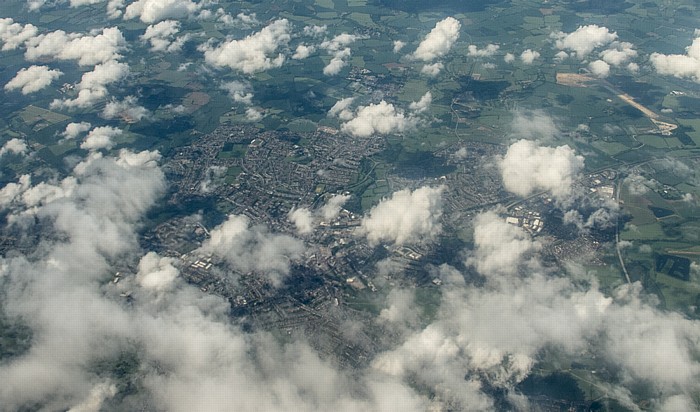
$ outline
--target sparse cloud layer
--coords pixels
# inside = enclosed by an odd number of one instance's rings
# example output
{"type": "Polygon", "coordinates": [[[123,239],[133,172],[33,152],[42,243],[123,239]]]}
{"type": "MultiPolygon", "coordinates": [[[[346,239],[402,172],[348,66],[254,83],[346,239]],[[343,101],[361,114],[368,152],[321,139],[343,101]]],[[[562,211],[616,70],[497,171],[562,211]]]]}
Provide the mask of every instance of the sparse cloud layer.
{"type": "Polygon", "coordinates": [[[542,398],[525,395],[522,383],[555,371],[576,381],[590,409],[593,401],[631,410],[697,411],[700,391],[700,312],[692,294],[675,293],[677,284],[692,286],[700,280],[700,263],[685,249],[700,240],[691,221],[698,207],[699,159],[677,155],[687,148],[694,90],[687,81],[657,82],[659,74],[700,83],[700,32],[675,16],[673,29],[647,24],[657,17],[635,6],[632,18],[602,19],[597,13],[561,14],[564,8],[518,3],[515,25],[489,28],[509,35],[494,37],[467,10],[454,17],[396,12],[366,14],[328,9],[331,2],[223,2],[216,0],[10,0],[4,8],[19,15],[0,19],[0,47],[5,115],[0,153],[0,409],[85,412],[122,410],[193,411],[445,411],[540,410],[542,398]],[[669,122],[681,122],[669,137],[651,133],[652,123],[631,150],[637,160],[618,169],[600,149],[619,151],[605,139],[624,135],[633,126],[594,114],[623,104],[612,100],[581,114],[572,108],[612,90],[593,90],[592,75],[618,85],[622,71],[652,90],[643,97],[669,122]],[[654,268],[656,257],[666,253],[688,258],[689,281],[669,278],[676,263],[654,268]],[[533,15],[553,27],[533,41],[518,21],[533,15]],[[656,220],[645,205],[653,197],[673,214],[656,220]],[[553,105],[543,105],[538,87],[544,71],[553,105]],[[676,49],[651,50],[668,39],[684,38],[676,49]],[[502,85],[506,99],[491,99],[485,87],[502,85]],[[664,237],[651,239],[644,219],[661,228],[664,237]],[[616,275],[618,253],[632,264],[616,275]],[[675,144],[666,158],[658,145],[675,144]],[[680,246],[665,248],[671,236],[680,246]]]}

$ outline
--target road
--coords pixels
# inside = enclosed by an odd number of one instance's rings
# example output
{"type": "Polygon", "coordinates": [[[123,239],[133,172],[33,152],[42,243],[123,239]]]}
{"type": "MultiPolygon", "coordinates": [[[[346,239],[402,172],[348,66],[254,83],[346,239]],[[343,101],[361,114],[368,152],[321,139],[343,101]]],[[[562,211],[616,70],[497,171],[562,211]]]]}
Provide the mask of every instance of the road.
{"type": "MultiPolygon", "coordinates": [[[[616,219],[616,250],[620,264],[626,279],[629,284],[632,283],[628,272],[625,265],[622,255],[620,245],[619,212],[616,219]]],[[[619,206],[620,202],[620,196],[622,181],[623,179],[618,176],[617,185],[615,191],[616,200],[619,206]]]]}

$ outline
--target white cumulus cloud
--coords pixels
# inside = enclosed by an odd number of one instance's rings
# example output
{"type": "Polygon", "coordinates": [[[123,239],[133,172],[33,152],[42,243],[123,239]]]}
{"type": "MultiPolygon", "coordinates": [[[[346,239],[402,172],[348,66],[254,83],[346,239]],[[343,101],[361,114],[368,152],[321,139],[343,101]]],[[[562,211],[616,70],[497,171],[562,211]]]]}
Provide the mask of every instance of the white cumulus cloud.
{"type": "Polygon", "coordinates": [[[141,37],[142,41],[151,43],[151,51],[177,52],[181,50],[185,42],[189,39],[188,35],[176,37],[180,30],[180,22],[172,20],[165,20],[153,25],[148,26],[145,32],[141,37]]]}
{"type": "Polygon", "coordinates": [[[93,129],[89,132],[81,146],[82,149],[93,151],[103,149],[110,150],[114,145],[113,138],[123,134],[123,130],[108,126],[101,126],[93,129]]]}
{"type": "Polygon", "coordinates": [[[123,15],[123,9],[125,5],[125,0],[108,0],[106,12],[109,19],[117,19],[123,15]]]}
{"type": "Polygon", "coordinates": [[[303,208],[296,208],[291,210],[288,214],[288,218],[295,226],[299,234],[308,234],[312,232],[314,227],[314,218],[312,213],[309,209],[303,208]]]}
{"type": "Polygon", "coordinates": [[[37,27],[30,24],[23,25],[15,22],[12,18],[0,18],[0,41],[3,51],[14,50],[36,35],[38,31],[37,27]]]}
{"type": "Polygon", "coordinates": [[[229,81],[221,84],[221,89],[227,91],[229,95],[233,100],[234,102],[241,103],[247,105],[252,105],[252,99],[254,96],[251,90],[250,84],[238,81],[229,81]]]}
{"type": "Polygon", "coordinates": [[[107,119],[121,118],[128,122],[132,122],[139,121],[145,117],[149,116],[150,112],[144,107],[138,104],[138,102],[135,96],[126,96],[122,101],[113,100],[107,103],[103,109],[102,116],[107,119]]]}
{"type": "Polygon", "coordinates": [[[288,214],[288,218],[295,226],[298,233],[302,235],[311,233],[320,220],[329,221],[335,218],[340,212],[343,205],[351,196],[338,194],[330,197],[325,205],[318,209],[313,211],[304,207],[296,207],[291,209],[288,214]]]}
{"type": "Polygon", "coordinates": [[[451,49],[460,36],[461,23],[456,19],[452,17],[447,17],[444,20],[437,22],[435,27],[425,37],[413,54],[414,59],[428,62],[447,54],[451,49]]]}
{"type": "Polygon", "coordinates": [[[536,51],[530,50],[532,49],[528,49],[524,51],[523,51],[521,55],[520,56],[521,61],[525,64],[528,65],[532,64],[534,61],[540,57],[540,53],[536,51]]]}
{"type": "MultiPolygon", "coordinates": [[[[402,109],[397,109],[394,105],[383,100],[376,104],[370,104],[367,106],[359,106],[355,110],[349,109],[354,99],[350,98],[346,98],[339,101],[329,110],[328,115],[332,117],[337,117],[345,122],[341,126],[341,130],[351,135],[358,137],[369,137],[376,134],[384,134],[401,133],[415,128],[418,123],[419,119],[412,114],[406,115],[402,109]]],[[[422,104],[426,104],[425,100],[422,104]]]]}
{"type": "Polygon", "coordinates": [[[153,290],[162,290],[171,287],[179,273],[178,269],[174,266],[175,259],[166,257],[161,257],[154,252],[150,252],[142,257],[138,265],[138,271],[136,279],[139,284],[146,289],[153,290]]]}
{"type": "Polygon", "coordinates": [[[74,8],[86,5],[90,5],[99,3],[105,0],[70,0],[69,5],[74,8]]]}
{"type": "Polygon", "coordinates": [[[10,153],[20,155],[25,155],[28,151],[28,147],[26,143],[23,139],[16,138],[12,138],[3,145],[0,149],[0,158],[6,154],[10,153]]]}
{"type": "Polygon", "coordinates": [[[694,39],[691,45],[686,48],[686,54],[672,54],[652,53],[649,58],[652,65],[659,74],[664,75],[669,75],[681,78],[689,79],[694,81],[700,83],[700,30],[696,30],[694,39]]]}
{"type": "Polygon", "coordinates": [[[468,47],[467,55],[471,57],[490,57],[499,52],[500,46],[495,44],[488,44],[484,49],[479,49],[476,45],[470,44],[468,47]]]}
{"type": "Polygon", "coordinates": [[[331,197],[321,209],[320,212],[322,217],[327,221],[335,218],[339,213],[343,205],[349,200],[351,196],[347,195],[338,194],[331,197]]]}
{"type": "Polygon", "coordinates": [[[25,95],[36,92],[50,85],[52,82],[63,74],[60,70],[53,70],[46,66],[39,66],[33,65],[28,68],[24,68],[19,71],[14,78],[9,81],[4,87],[8,91],[17,89],[21,89],[21,93],[25,95]]]}
{"type": "Polygon", "coordinates": [[[104,401],[115,396],[118,391],[117,387],[114,383],[107,381],[95,385],[90,391],[87,397],[78,404],[70,408],[67,412],[90,412],[99,411],[102,407],[104,401]]]}
{"type": "Polygon", "coordinates": [[[292,58],[292,59],[299,60],[305,59],[309,57],[315,50],[315,47],[311,45],[312,46],[301,44],[296,47],[294,55],[293,53],[292,58]]]}
{"type": "Polygon", "coordinates": [[[573,32],[569,33],[559,32],[550,34],[555,41],[555,46],[561,50],[567,50],[573,52],[578,59],[583,59],[595,49],[608,44],[616,40],[618,36],[616,32],[610,32],[608,28],[593,24],[579,27],[573,32]]]}
{"type": "Polygon", "coordinates": [[[124,19],[129,19],[138,18],[145,23],[154,23],[171,18],[175,19],[184,18],[192,15],[202,8],[202,3],[197,3],[191,0],[137,0],[127,6],[124,12],[124,19]]]}
{"type": "Polygon", "coordinates": [[[329,40],[326,40],[321,43],[319,47],[328,51],[332,57],[328,64],[324,67],[323,72],[326,75],[335,75],[339,73],[341,69],[347,65],[347,60],[351,57],[352,53],[351,49],[348,46],[360,39],[365,38],[362,36],[346,33],[342,33],[329,40]]]}
{"type": "Polygon", "coordinates": [[[512,136],[519,139],[524,138],[532,140],[538,140],[547,142],[555,139],[560,134],[560,130],[555,123],[554,119],[543,110],[527,110],[519,109],[514,112],[514,116],[511,124],[512,136]]]}
{"type": "Polygon", "coordinates": [[[82,122],[78,123],[74,122],[70,122],[66,127],[65,131],[61,135],[66,139],[74,139],[82,133],[86,132],[91,129],[91,124],[88,122],[82,122]]]}
{"type": "Polygon", "coordinates": [[[266,228],[259,226],[251,226],[248,218],[244,216],[230,215],[226,221],[212,230],[210,238],[205,241],[199,251],[205,253],[211,253],[224,260],[232,267],[243,272],[254,271],[265,272],[273,283],[278,283],[281,275],[286,275],[289,271],[290,262],[299,258],[306,248],[299,239],[286,235],[270,233],[266,228]]]}
{"type": "Polygon", "coordinates": [[[610,45],[608,49],[604,50],[599,53],[600,58],[607,63],[613,66],[620,66],[637,57],[637,51],[633,48],[634,46],[632,43],[615,41],[610,45]]]}
{"type": "Polygon", "coordinates": [[[596,60],[588,64],[589,69],[596,77],[603,78],[608,76],[610,72],[610,65],[602,60],[596,60]]]}
{"type": "Polygon", "coordinates": [[[318,25],[308,25],[303,28],[303,34],[307,36],[316,37],[320,37],[324,35],[327,31],[328,27],[325,25],[320,26],[318,25]]]}
{"type": "Polygon", "coordinates": [[[82,108],[89,107],[97,101],[104,99],[108,96],[107,85],[118,81],[124,78],[129,72],[129,68],[128,64],[112,60],[105,63],[96,65],[92,71],[84,73],[80,82],[75,86],[78,92],[74,99],[55,100],[51,103],[51,107],[65,107],[70,108],[77,107],[82,108]]]}
{"type": "Polygon", "coordinates": [[[262,111],[256,108],[251,107],[245,110],[247,111],[245,112],[247,121],[256,122],[260,120],[264,117],[264,115],[262,111]]]}
{"type": "Polygon", "coordinates": [[[469,258],[468,263],[474,265],[478,271],[488,277],[504,275],[511,275],[516,273],[527,256],[537,251],[541,248],[540,244],[531,240],[529,234],[519,227],[506,223],[504,219],[494,212],[487,212],[477,215],[474,224],[474,242],[475,248],[474,255],[469,258]]]}
{"type": "Polygon", "coordinates": [[[409,109],[417,113],[422,113],[429,109],[429,108],[432,103],[432,93],[428,90],[417,102],[413,102],[409,105],[409,109]]]}
{"type": "Polygon", "coordinates": [[[204,51],[205,61],[209,64],[216,67],[227,67],[248,74],[259,72],[272,68],[281,67],[285,59],[284,55],[276,52],[280,47],[286,45],[291,38],[291,26],[287,19],[280,19],[271,23],[260,31],[239,40],[228,40],[215,47],[210,44],[203,45],[200,49],[204,51]]]}
{"type": "Polygon", "coordinates": [[[358,234],[365,236],[370,244],[389,243],[399,245],[409,243],[417,243],[433,239],[441,233],[442,227],[440,221],[442,214],[442,194],[446,188],[442,186],[434,187],[425,186],[415,190],[404,189],[393,193],[391,197],[382,201],[371,209],[363,219],[361,225],[358,229],[358,234]]]}
{"type": "Polygon", "coordinates": [[[354,115],[350,107],[355,99],[352,97],[348,97],[337,101],[331,108],[328,112],[328,116],[333,117],[337,117],[342,120],[348,120],[352,119],[354,115]]]}
{"type": "Polygon", "coordinates": [[[345,48],[332,53],[332,57],[328,64],[323,68],[323,74],[329,76],[333,76],[338,74],[347,64],[347,60],[351,55],[352,53],[350,48],[345,48]]]}
{"type": "Polygon", "coordinates": [[[75,60],[80,66],[90,66],[101,64],[121,58],[120,52],[126,48],[127,43],[118,27],[103,28],[100,33],[93,34],[67,33],[61,30],[39,35],[28,40],[26,44],[27,48],[25,54],[27,60],[33,61],[45,58],[60,60],[75,60]]]}
{"type": "Polygon", "coordinates": [[[382,101],[379,103],[360,107],[356,110],[354,118],[350,120],[342,125],[342,130],[354,136],[363,137],[368,137],[374,134],[389,134],[399,132],[403,132],[414,127],[416,122],[413,118],[407,116],[399,109],[397,110],[392,104],[382,101]]]}
{"type": "Polygon", "coordinates": [[[333,51],[337,51],[341,50],[345,48],[356,41],[365,37],[353,34],[346,33],[344,32],[329,39],[323,41],[320,45],[321,48],[326,50],[333,51]]]}
{"type": "Polygon", "coordinates": [[[444,64],[441,62],[434,62],[436,63],[429,64],[425,64],[421,69],[421,74],[428,75],[426,76],[434,77],[438,75],[444,68],[444,64]]]}
{"type": "Polygon", "coordinates": [[[522,197],[541,191],[549,191],[554,197],[561,198],[570,194],[572,185],[579,172],[584,168],[584,157],[576,155],[575,151],[566,145],[554,148],[539,145],[539,143],[522,139],[510,145],[505,156],[498,163],[505,188],[510,192],[522,197]]]}

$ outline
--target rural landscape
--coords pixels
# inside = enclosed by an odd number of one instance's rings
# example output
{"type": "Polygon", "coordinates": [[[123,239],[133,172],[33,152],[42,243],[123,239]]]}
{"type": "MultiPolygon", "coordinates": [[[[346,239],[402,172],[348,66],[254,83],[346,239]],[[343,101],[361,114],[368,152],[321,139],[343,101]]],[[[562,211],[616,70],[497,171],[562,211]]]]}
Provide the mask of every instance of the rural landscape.
{"type": "Polygon", "coordinates": [[[431,2],[412,0],[6,0],[0,6],[0,338],[0,411],[323,411],[692,411],[700,408],[700,12],[694,0],[438,0],[431,2]]]}

